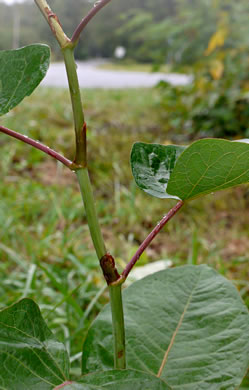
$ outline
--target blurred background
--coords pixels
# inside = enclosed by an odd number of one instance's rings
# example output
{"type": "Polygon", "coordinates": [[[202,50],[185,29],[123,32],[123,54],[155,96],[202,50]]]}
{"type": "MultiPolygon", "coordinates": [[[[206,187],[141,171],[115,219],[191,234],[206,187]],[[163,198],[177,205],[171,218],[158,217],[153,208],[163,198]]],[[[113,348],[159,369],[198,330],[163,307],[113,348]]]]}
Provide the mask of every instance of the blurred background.
{"type": "MultiPolygon", "coordinates": [[[[78,62],[98,59],[98,69],[110,72],[130,72],[134,75],[143,74],[159,74],[162,81],[149,88],[89,89],[81,91],[89,130],[89,166],[97,202],[97,209],[108,248],[116,258],[119,267],[123,267],[160,218],[174,205],[174,201],[164,201],[149,197],[138,189],[133,181],[129,165],[130,150],[134,141],[186,144],[201,137],[223,137],[229,139],[249,138],[249,1],[244,0],[114,0],[98,14],[82,35],[76,54],[78,62]],[[162,77],[173,73],[188,75],[191,79],[183,85],[173,85],[162,77]]],[[[39,152],[1,135],[0,188],[0,281],[1,307],[25,296],[33,298],[39,303],[49,324],[60,339],[65,341],[72,357],[74,374],[76,372],[83,338],[90,323],[108,298],[89,236],[77,184],[74,177],[62,167],[39,152]]],[[[249,304],[249,189],[246,185],[190,202],[167,226],[142,257],[140,266],[159,260],[169,261],[173,265],[208,263],[236,284],[243,299],[249,304]]],[[[66,89],[40,86],[34,94],[0,120],[3,125],[26,134],[45,143],[72,158],[74,153],[74,139],[69,95],[66,89]]],[[[61,57],[57,43],[33,1],[2,1],[0,3],[0,50],[6,50],[37,42],[47,43],[52,49],[52,62],[61,62],[61,57]]],[[[50,0],[49,4],[59,17],[66,33],[70,36],[81,19],[94,4],[89,0],[50,0]]],[[[249,389],[248,378],[241,389],[249,389]]]]}

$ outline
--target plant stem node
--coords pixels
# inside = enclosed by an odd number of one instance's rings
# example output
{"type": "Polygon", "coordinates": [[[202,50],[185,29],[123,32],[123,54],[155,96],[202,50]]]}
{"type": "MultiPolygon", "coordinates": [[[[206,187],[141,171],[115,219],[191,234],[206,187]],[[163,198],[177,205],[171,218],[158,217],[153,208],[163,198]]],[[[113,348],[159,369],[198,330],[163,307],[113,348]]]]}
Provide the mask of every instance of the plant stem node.
{"type": "Polygon", "coordinates": [[[117,281],[120,277],[120,276],[116,268],[115,261],[113,257],[108,253],[106,253],[100,260],[100,264],[106,281],[108,285],[111,285],[112,283],[117,281]]]}

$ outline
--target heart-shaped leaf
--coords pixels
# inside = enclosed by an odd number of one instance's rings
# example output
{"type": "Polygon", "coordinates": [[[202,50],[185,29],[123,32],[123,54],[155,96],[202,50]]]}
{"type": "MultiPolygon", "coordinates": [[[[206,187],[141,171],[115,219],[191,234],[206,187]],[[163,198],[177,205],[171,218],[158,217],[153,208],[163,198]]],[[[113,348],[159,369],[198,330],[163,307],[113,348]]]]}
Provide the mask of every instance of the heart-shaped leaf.
{"type": "Polygon", "coordinates": [[[15,50],[0,51],[0,115],[3,115],[19,104],[25,97],[30,95],[39,84],[46,74],[49,65],[50,57],[50,50],[48,46],[40,44],[34,44],[15,50]]]}
{"type": "Polygon", "coordinates": [[[166,192],[169,179],[178,158],[185,149],[185,147],[181,146],[170,145],[166,146],[158,144],[147,144],[138,142],[133,145],[131,156],[131,166],[133,175],[138,186],[147,193],[158,198],[172,198],[179,199],[178,196],[171,196],[166,192]]]}
{"type": "Polygon", "coordinates": [[[63,389],[64,390],[105,390],[111,390],[170,390],[170,388],[165,382],[158,378],[153,375],[146,373],[133,370],[111,370],[87,375],[80,380],[80,382],[76,383],[69,384],[64,386],[59,386],[53,390],[63,389]]]}
{"type": "MultiPolygon", "coordinates": [[[[127,363],[128,367],[157,375],[163,379],[173,390],[234,390],[238,388],[248,368],[249,362],[249,314],[236,289],[232,284],[215,271],[206,266],[186,266],[167,270],[151,275],[133,284],[124,291],[124,308],[126,327],[127,363]]],[[[109,304],[97,318],[90,329],[83,348],[83,373],[100,370],[113,368],[113,354],[111,314],[109,304]]]]}
{"type": "Polygon", "coordinates": [[[0,312],[0,388],[8,390],[50,390],[61,383],[65,381],[68,376],[69,366],[69,360],[64,345],[56,341],[51,332],[46,325],[41,315],[39,308],[32,300],[24,299],[16,304],[0,312]]]}
{"type": "Polygon", "coordinates": [[[178,196],[182,200],[189,200],[200,196],[206,194],[221,190],[249,182],[249,144],[245,142],[235,142],[219,139],[204,139],[195,142],[184,151],[178,159],[169,181],[167,189],[168,193],[174,196],[178,196]]]}

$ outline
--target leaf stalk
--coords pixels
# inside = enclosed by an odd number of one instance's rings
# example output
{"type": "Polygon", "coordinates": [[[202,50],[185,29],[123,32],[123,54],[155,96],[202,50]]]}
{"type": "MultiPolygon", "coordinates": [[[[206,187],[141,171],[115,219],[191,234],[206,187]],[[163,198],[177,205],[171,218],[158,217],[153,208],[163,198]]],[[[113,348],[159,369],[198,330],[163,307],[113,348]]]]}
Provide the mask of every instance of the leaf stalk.
{"type": "Polygon", "coordinates": [[[167,223],[181,208],[184,204],[184,202],[183,201],[179,201],[162,219],[147,237],[140,246],[135,254],[127,265],[125,269],[122,273],[120,278],[121,280],[125,280],[128,276],[130,272],[143,253],[152,241],[158,234],[167,223]]]}
{"type": "Polygon", "coordinates": [[[67,167],[72,170],[74,170],[78,167],[73,162],[57,152],[49,147],[37,141],[32,139],[27,136],[14,131],[3,126],[0,126],[0,132],[4,133],[25,143],[30,145],[35,148],[49,155],[59,161],[67,167]]]}
{"type": "Polygon", "coordinates": [[[71,41],[72,43],[76,44],[80,37],[80,35],[85,28],[94,16],[104,7],[112,0],[99,0],[98,2],[97,0],[94,6],[89,12],[82,20],[75,30],[72,36],[71,41]]]}

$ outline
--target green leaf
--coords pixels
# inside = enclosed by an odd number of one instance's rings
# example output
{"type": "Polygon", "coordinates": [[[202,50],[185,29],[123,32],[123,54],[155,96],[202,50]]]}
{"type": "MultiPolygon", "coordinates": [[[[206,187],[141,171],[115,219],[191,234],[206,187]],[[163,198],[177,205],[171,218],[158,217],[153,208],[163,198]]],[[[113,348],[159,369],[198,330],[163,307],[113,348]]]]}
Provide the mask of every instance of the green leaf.
{"type": "Polygon", "coordinates": [[[218,139],[204,139],[195,142],[184,151],[179,158],[169,180],[167,190],[169,194],[176,196],[183,200],[189,200],[200,196],[206,194],[221,190],[249,182],[249,145],[243,139],[243,142],[235,142],[218,139]]]}
{"type": "Polygon", "coordinates": [[[57,387],[64,390],[100,390],[104,389],[113,390],[170,390],[166,383],[153,375],[147,373],[131,370],[113,370],[111,371],[101,372],[88,375],[82,378],[79,383],[75,383],[63,386],[64,387],[57,387]]]}
{"type": "MultiPolygon", "coordinates": [[[[124,309],[126,325],[127,355],[127,367],[158,375],[174,390],[233,390],[237,389],[249,365],[249,318],[248,311],[233,284],[207,266],[186,266],[167,270],[151,275],[133,284],[124,291],[124,309]]],[[[108,305],[97,318],[90,329],[83,348],[83,373],[99,370],[106,370],[113,368],[112,345],[112,331],[110,307],[108,305]]]]}
{"type": "Polygon", "coordinates": [[[30,95],[39,84],[46,74],[49,65],[50,57],[50,50],[48,46],[40,44],[34,44],[15,50],[0,51],[0,115],[3,115],[19,104],[25,97],[30,95]]]}
{"type": "Polygon", "coordinates": [[[65,381],[68,376],[69,366],[69,361],[67,353],[63,344],[57,342],[45,323],[38,307],[32,300],[25,299],[0,312],[0,388],[7,390],[48,390],[65,381]]]}
{"type": "Polygon", "coordinates": [[[166,192],[169,179],[178,158],[186,147],[172,145],[166,146],[158,144],[134,143],[131,155],[131,162],[132,172],[136,182],[140,189],[153,196],[160,198],[170,198],[179,199],[178,196],[171,196],[166,192]]]}

